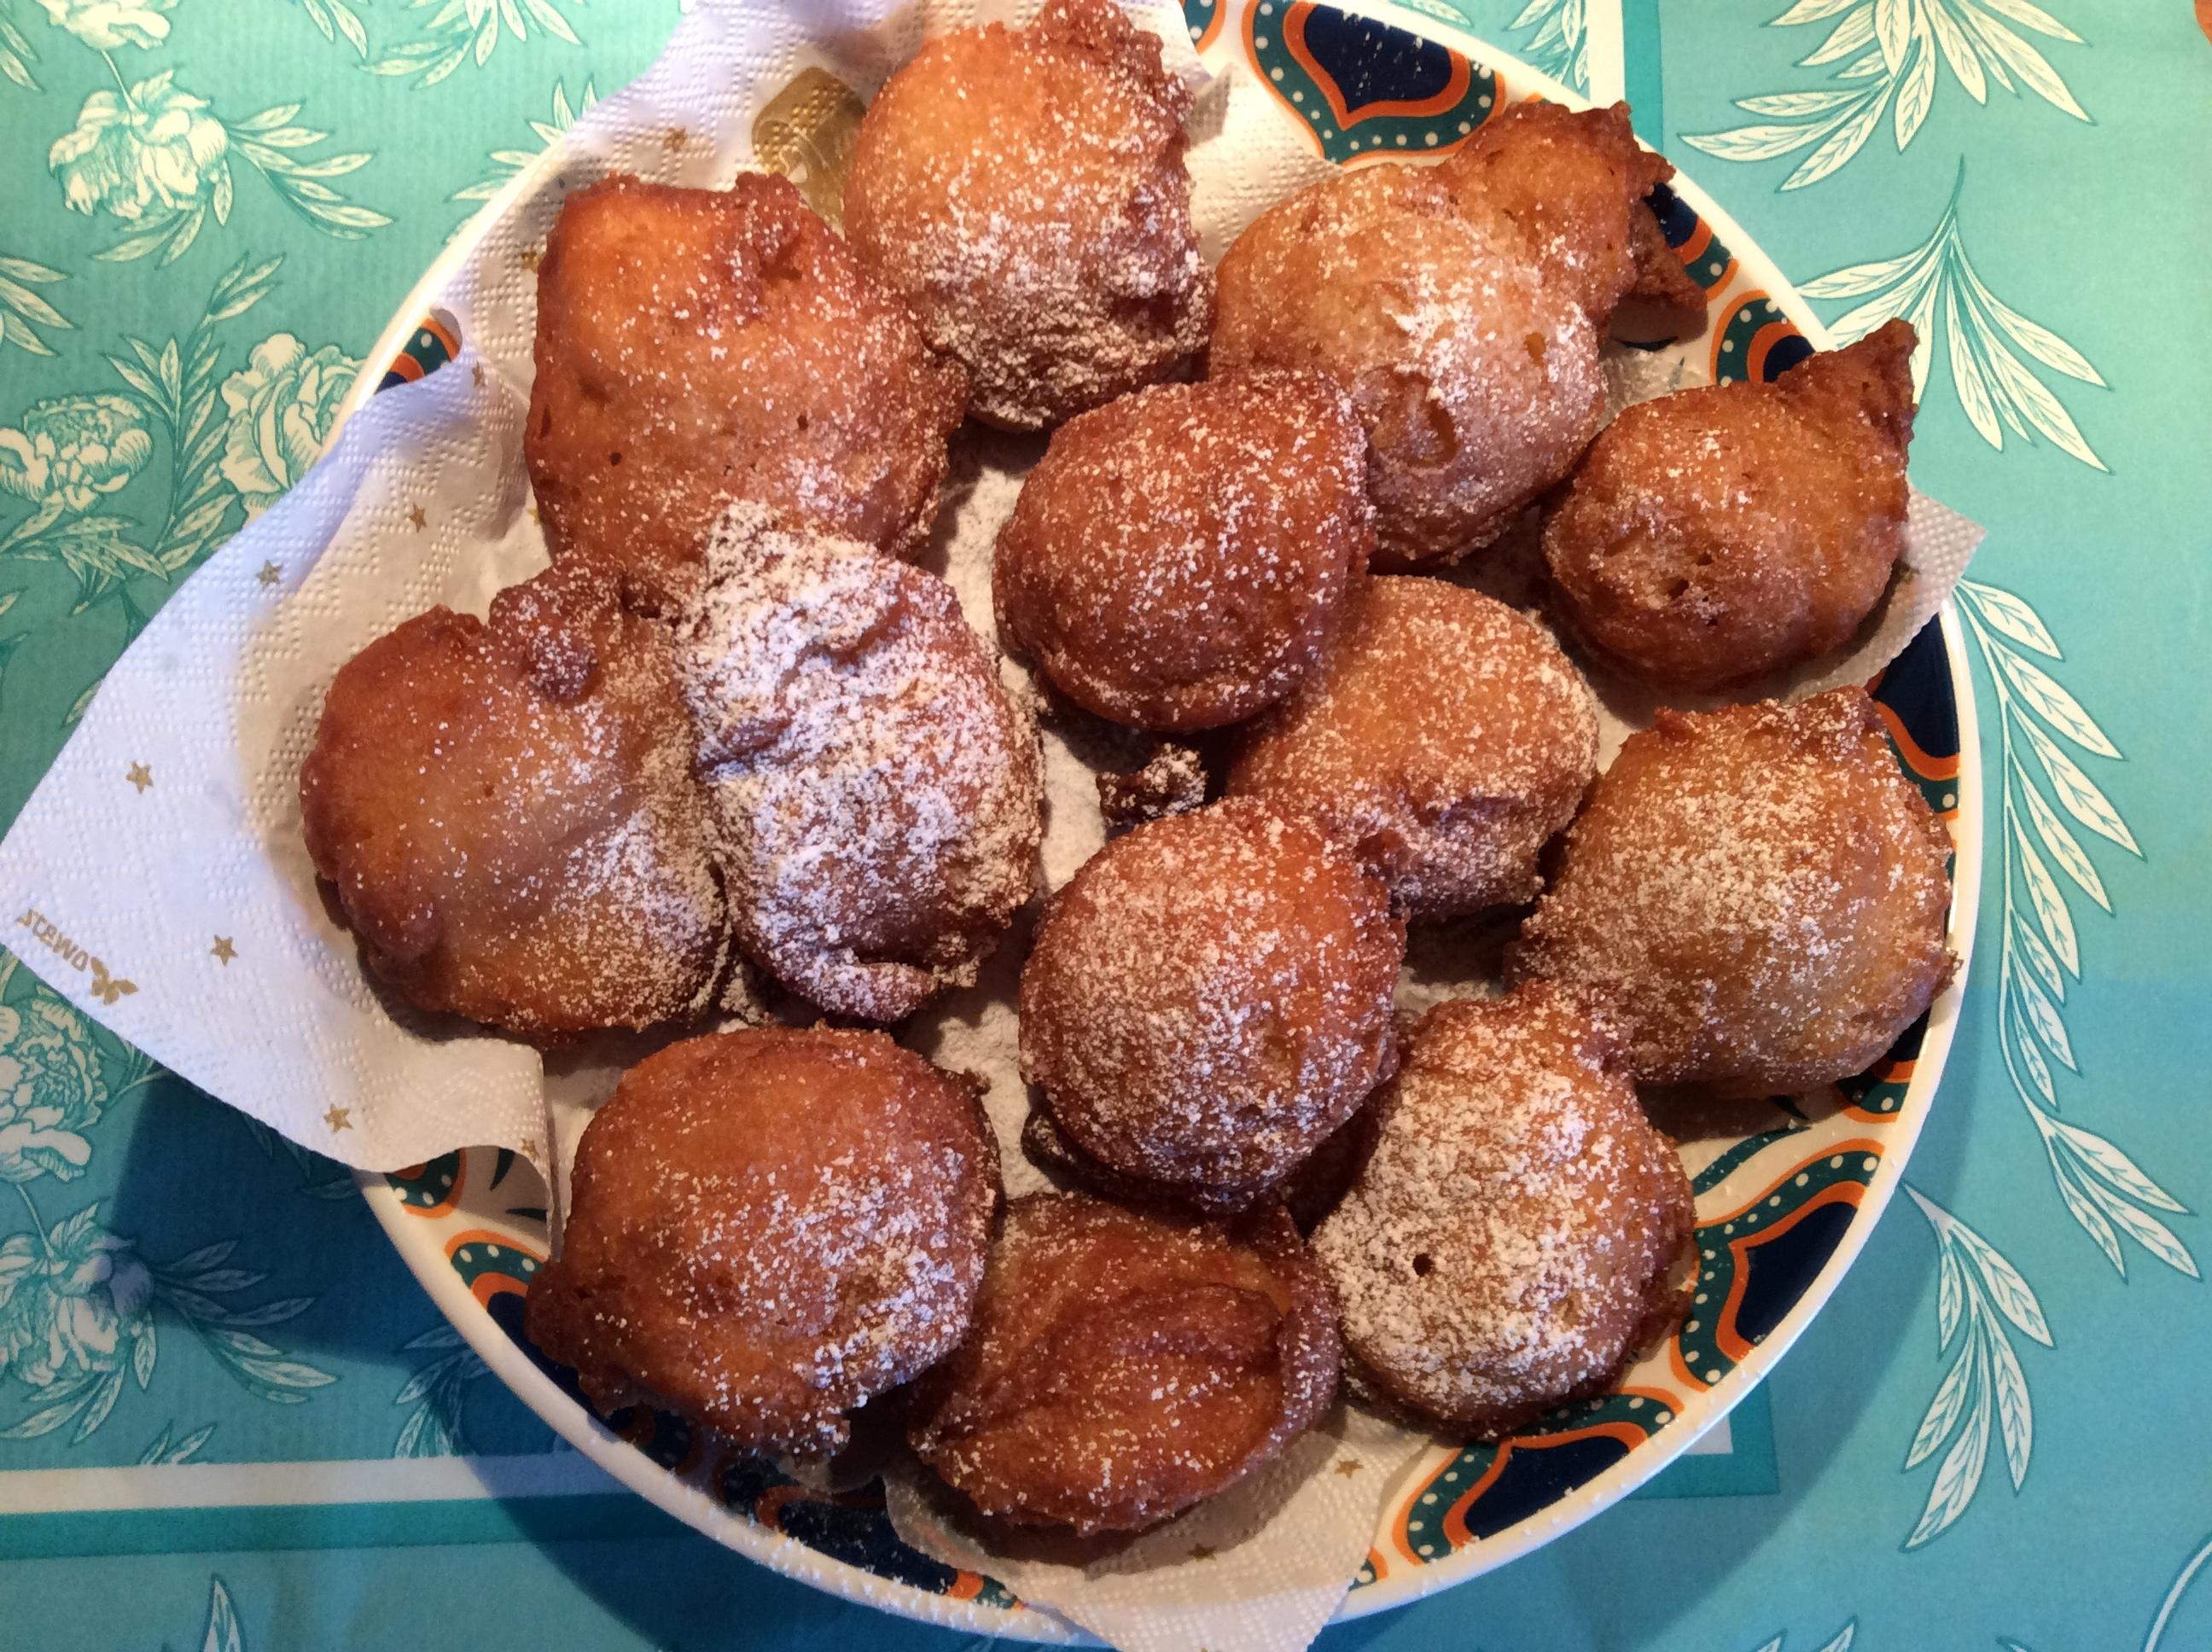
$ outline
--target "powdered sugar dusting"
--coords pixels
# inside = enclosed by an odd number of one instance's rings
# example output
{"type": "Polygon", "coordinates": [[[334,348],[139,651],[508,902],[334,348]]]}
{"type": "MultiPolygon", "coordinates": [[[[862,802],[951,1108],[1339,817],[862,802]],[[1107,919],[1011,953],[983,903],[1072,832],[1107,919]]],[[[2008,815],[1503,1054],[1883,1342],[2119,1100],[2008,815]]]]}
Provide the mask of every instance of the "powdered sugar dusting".
{"type": "Polygon", "coordinates": [[[1094,857],[1048,910],[1022,979],[1021,1066],[1065,1130],[1090,1154],[1121,1172],[1158,1181],[1261,1185],[1281,1176],[1348,1116],[1383,1071],[1390,1048],[1389,1004],[1403,951],[1403,926],[1389,917],[1384,891],[1314,829],[1249,800],[1236,799],[1138,829],[1094,857]]]}
{"type": "Polygon", "coordinates": [[[1905,466],[1913,413],[1910,325],[1895,321],[1846,349],[1814,354],[1768,384],[1748,380],[1692,389],[1626,409],[1586,453],[1542,537],[1559,611],[1589,650],[1663,692],[1708,692],[1737,687],[1831,653],[1850,641],[1885,594],[1905,548],[1909,500],[1905,466]]]}
{"type": "Polygon", "coordinates": [[[500,594],[486,623],[439,609],[416,617],[368,647],[339,673],[301,779],[303,819],[318,872],[332,881],[373,965],[417,1003],[553,1040],[607,1026],[639,1027],[698,1011],[711,992],[723,950],[724,916],[689,770],[689,729],[675,691],[665,641],[651,623],[623,612],[608,580],[586,570],[556,570],[500,594]]]}
{"type": "Polygon", "coordinates": [[[1127,772],[1100,774],[1097,779],[1101,813],[1109,828],[1124,828],[1196,809],[1203,805],[1208,780],[1200,754],[1192,747],[1163,743],[1141,767],[1127,772]]]}
{"type": "Polygon", "coordinates": [[[1386,1391],[1430,1414],[1493,1433],[1612,1376],[1638,1342],[1691,1226],[1690,1187],[1671,1146],[1651,1128],[1585,1005],[1540,986],[1502,1000],[1447,1002],[1431,1013],[1413,1034],[1405,1066],[1385,1097],[1379,1142],[1352,1190],[1316,1232],[1312,1244],[1337,1293],[1347,1344],[1386,1391]]]}
{"type": "Polygon", "coordinates": [[[1267,366],[1316,368],[1333,374],[1352,395],[1371,440],[1368,488],[1376,508],[1377,567],[1395,569],[1452,562],[1494,540],[1520,508],[1566,473],[1595,431],[1604,395],[1597,333],[1571,300],[1540,282],[1518,242],[1462,218],[1433,169],[1388,162],[1322,180],[1263,214],[1224,257],[1210,373],[1267,366]]]}
{"type": "Polygon", "coordinates": [[[1306,683],[1250,727],[1231,767],[1227,791],[1309,813],[1348,846],[1415,918],[1443,918],[1534,897],[1540,851],[1571,817],[1596,768],[1597,726],[1593,698],[1578,673],[1538,623],[1484,595],[1425,577],[1376,577],[1358,590],[1322,666],[1306,683]]]}
{"type": "Polygon", "coordinates": [[[1279,696],[1314,666],[1341,600],[1374,550],[1374,516],[1366,500],[1367,444],[1351,399],[1319,374],[1271,373],[1150,388],[1060,426],[1000,538],[993,584],[1000,629],[1073,700],[1115,721],[1161,730],[1200,730],[1239,721],[1279,696]]]}
{"type": "Polygon", "coordinates": [[[700,762],[741,945],[781,980],[828,1009],[879,1020],[899,1019],[945,986],[967,985],[1030,890],[1042,826],[1035,726],[1001,686],[986,647],[963,622],[951,589],[933,574],[885,562],[856,544],[779,531],[758,506],[731,507],[708,547],[708,580],[679,618],[678,665],[701,742],[700,762]]]}
{"type": "Polygon", "coordinates": [[[998,540],[994,598],[1002,631],[1065,693],[1097,714],[1137,726],[1180,732],[1232,724],[1275,700],[1311,670],[1351,582],[1364,570],[1373,545],[1372,513],[1364,494],[1366,440],[1349,398],[1318,374],[1271,372],[1197,384],[1155,386],[1073,420],[1055,433],[998,540]]]}
{"type": "Polygon", "coordinates": [[[817,1451],[842,1442],[849,1409],[936,1362],[961,1339],[982,1273],[997,1187],[993,1143],[963,1087],[877,1034],[778,1029],[717,1036],[677,1044],[635,1068],[586,1137],[575,1173],[574,1209],[562,1254],[532,1290],[530,1326],[543,1345],[573,1364],[604,1405],[642,1393],[667,1398],[744,1443],[817,1451]]]}
{"type": "MultiPolygon", "coordinates": [[[[541,679],[555,666],[554,655],[590,647],[590,633],[598,632],[591,664],[599,679],[580,706],[587,756],[575,758],[574,778],[583,787],[635,803],[605,834],[576,839],[560,871],[544,885],[556,910],[585,930],[585,951],[600,972],[623,980],[624,989],[676,1007],[661,1018],[687,1017],[703,1011],[720,976],[726,947],[725,905],[708,849],[703,805],[693,781],[690,729],[681,712],[668,636],[659,625],[626,613],[595,575],[557,573],[502,592],[495,603],[493,625],[523,630],[541,679]],[[580,615],[562,613],[562,605],[596,588],[580,615]]],[[[510,796],[521,796],[526,777],[517,772],[510,796]]]]}
{"type": "MultiPolygon", "coordinates": [[[[1022,1151],[1019,1138],[1031,1110],[1031,1090],[1018,1067],[1016,991],[1034,904],[969,987],[954,989],[920,1010],[902,1034],[904,1042],[947,1068],[975,1073],[988,1084],[987,1103],[1001,1145],[1010,1194],[1053,1185],[1022,1151]]],[[[988,631],[993,622],[991,581],[995,544],[1014,507],[1025,476],[1044,451],[1039,437],[970,428],[954,440],[949,507],[939,524],[937,558],[973,627],[988,631]]],[[[1152,741],[1066,707],[1042,728],[1046,828],[1041,857],[1042,892],[1060,889],[1104,845],[1108,833],[1098,800],[1100,775],[1125,774],[1145,763],[1153,749],[1152,741]]],[[[1401,1009],[1419,1012],[1443,997],[1479,991],[1497,977],[1501,937],[1490,930],[1470,935],[1456,926],[1418,925],[1397,993],[1401,1009]]],[[[1001,677],[1024,701],[1042,703],[1044,685],[1018,659],[1001,660],[1001,677]]]]}
{"type": "Polygon", "coordinates": [[[864,263],[906,300],[933,346],[963,361],[973,373],[973,411],[996,424],[1032,430],[1162,377],[1203,346],[1211,318],[1212,278],[1200,254],[1183,155],[1190,93],[1162,69],[1159,46],[1106,0],[1052,0],[1028,28],[963,30],[930,42],[879,93],[862,125],[844,203],[847,230],[864,263]]]}
{"type": "Polygon", "coordinates": [[[1891,756],[1868,695],[1847,688],[1784,708],[1769,702],[1690,715],[1662,711],[1654,729],[1632,737],[1570,832],[1560,878],[1527,925],[1513,957],[1516,973],[1578,982],[1617,1006],[1631,1036],[1631,1067],[1644,1083],[1708,1083],[1756,1095],[1792,1092],[1861,1071],[1923,1009],[1951,970],[1942,940],[1949,898],[1948,834],[1891,756]]]}

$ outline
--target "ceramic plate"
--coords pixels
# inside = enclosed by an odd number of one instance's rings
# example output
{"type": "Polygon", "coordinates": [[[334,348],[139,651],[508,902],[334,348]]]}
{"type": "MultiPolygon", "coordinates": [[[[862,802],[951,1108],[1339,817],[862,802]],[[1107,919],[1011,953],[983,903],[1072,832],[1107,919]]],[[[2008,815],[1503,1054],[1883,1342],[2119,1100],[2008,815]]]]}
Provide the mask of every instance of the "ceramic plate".
{"type": "MultiPolygon", "coordinates": [[[[1503,1444],[1435,1450],[1382,1514],[1366,1563],[1339,1615],[1356,1618],[1474,1577],[1540,1546],[1616,1502],[1676,1459],[1753,1388],[1834,1291],[1894,1192],[1936,1087],[1963,986],[1966,972],[1874,1067],[1802,1112],[1779,1107],[1685,1150],[1696,1188],[1701,1271],[1693,1306],[1677,1335],[1601,1398],[1562,1409],[1503,1444]]],[[[639,1410],[596,1418],[566,1371],[544,1360],[522,1333],[524,1295],[549,1249],[542,1195],[533,1174],[505,1152],[471,1150],[384,1177],[362,1178],[368,1200],[412,1270],[489,1367],[562,1436],[644,1497],[736,1550],[816,1586],[919,1619],[988,1634],[1065,1640],[1058,1621],[1024,1610],[993,1579],[948,1568],[897,1541],[877,1495],[817,1496],[754,1458],[721,1458],[679,1418],[639,1410]]],[[[1583,101],[1547,78],[1441,22],[1399,10],[1264,0],[1184,0],[1192,39],[1210,68],[1243,61],[1330,162],[1449,150],[1510,96],[1583,101]]],[[[1670,245],[1709,297],[1705,337],[1673,350],[1699,380],[1771,379],[1829,341],[1808,307],[1735,224],[1684,179],[1655,199],[1670,245]]],[[[1971,944],[1979,876],[1980,793],[1970,693],[1957,620],[1948,607],[1873,684],[1900,765],[1949,824],[1956,847],[1950,945],[1963,961],[1971,944]]],[[[483,234],[489,213],[432,269],[371,359],[392,364],[372,392],[438,369],[459,347],[452,323],[436,307],[453,267],[483,234]]]]}

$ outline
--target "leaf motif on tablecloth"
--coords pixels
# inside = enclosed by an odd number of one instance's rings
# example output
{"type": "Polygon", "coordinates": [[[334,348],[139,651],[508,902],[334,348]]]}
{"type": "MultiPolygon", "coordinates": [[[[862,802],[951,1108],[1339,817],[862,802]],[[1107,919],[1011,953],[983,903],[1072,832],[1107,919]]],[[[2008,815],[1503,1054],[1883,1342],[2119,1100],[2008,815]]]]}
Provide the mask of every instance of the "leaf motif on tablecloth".
{"type": "Polygon", "coordinates": [[[1908,1447],[1904,1467],[1908,1473],[1942,1451],[1922,1514],[1903,1546],[1908,1552],[1931,1541],[1963,1515],[1978,1490],[1994,1438],[2015,1492],[2023,1485],[2032,1456],[2034,1418],[2027,1380],[2009,1337],[2014,1330],[2046,1347],[2053,1342],[2039,1300],[2016,1268],[1980,1235],[1908,1184],[1906,1189],[1935,1233],[1945,1308],[1939,1318],[1939,1355],[1958,1349],[1908,1447]]]}
{"type": "Polygon", "coordinates": [[[402,1353],[430,1353],[433,1357],[416,1370],[392,1400],[394,1406],[411,1408],[395,1441],[392,1455],[402,1458],[466,1455],[471,1449],[465,1426],[464,1408],[468,1388],[489,1375],[489,1369],[452,1324],[441,1320],[402,1345],[402,1353]]]}
{"type": "Polygon", "coordinates": [[[2075,753],[2108,762],[2122,761],[2120,751],[2078,699],[2029,653],[2057,665],[2063,658],[2049,628],[2022,598],[1975,580],[1959,586],[1958,606],[1996,698],[1997,712],[2001,930],[1996,1001],[2000,1053],[2013,1088],[2036,1128],[2063,1206],[2120,1275],[2126,1276],[2126,1239],[2189,1278],[2201,1276],[2194,1254],[2161,1218],[2188,1210],[2115,1142],[2059,1114],[2057,1068],[2078,1072],[2081,1061],[2063,1017],[2069,983],[2083,973],[2082,940],[2067,890],[2071,888],[2107,914],[2113,902],[2089,847],[2101,842],[2142,859],[2142,849],[2119,811],[2075,753]]]}
{"type": "MultiPolygon", "coordinates": [[[[1850,343],[1896,317],[1910,320],[1919,337],[1912,361],[1916,395],[1923,398],[1933,363],[1943,360],[1968,421],[1986,442],[2002,452],[2007,429],[2028,446],[2045,440],[2095,470],[2107,470],[2053,390],[2037,376],[2038,371],[2103,388],[2106,383],[2084,355],[2057,334],[2005,304],[1988,288],[1966,256],[1958,219],[1966,168],[1961,161],[1953,192],[1933,233],[1917,247],[1902,255],[1848,266],[1799,285],[1800,292],[1812,300],[1863,300],[1828,324],[1840,345],[1850,343]],[[1939,331],[1945,343],[1940,359],[1937,351],[1939,331]]],[[[2017,671],[2041,683],[2050,682],[2040,669],[2018,656],[2017,671]]],[[[2014,635],[2012,639],[2039,653],[2050,652],[2033,639],[2014,635]]],[[[2018,616],[2009,613],[1991,622],[2001,631],[2018,616]]],[[[2022,689],[2032,699],[2039,690],[2032,683],[2022,689]]]]}
{"type": "Polygon", "coordinates": [[[367,33],[362,20],[349,0],[293,0],[305,13],[327,41],[344,40],[360,58],[366,58],[369,50],[367,33]]]}
{"type": "Polygon", "coordinates": [[[410,13],[431,12],[417,35],[375,57],[367,66],[373,74],[413,79],[418,88],[428,88],[445,80],[465,64],[485,64],[503,38],[526,40],[533,27],[572,46],[581,44],[562,9],[573,0],[407,0],[410,13]]]}
{"type": "Polygon", "coordinates": [[[1510,35],[1527,35],[1513,42],[1520,55],[1535,68],[1586,95],[1590,88],[1587,56],[1588,30],[1586,0],[1530,0],[1507,27],[1510,35]]]}
{"type": "Polygon", "coordinates": [[[1832,174],[1856,155],[1887,118],[1897,150],[1905,150],[1923,127],[1939,84],[1938,64],[1976,104],[1986,104],[1990,80],[2018,98],[2022,87],[2077,119],[2089,119],[2048,58],[2021,30],[2079,46],[2083,40],[2055,17],[2025,0],[1800,0],[1770,21],[1770,27],[1831,23],[1824,40],[1799,62],[1802,68],[1827,68],[1832,86],[1817,90],[1787,91],[1735,100],[1739,109],[1769,119],[1705,134],[1685,134],[1683,141],[1722,160],[1755,163],[1809,150],[1779,185],[1784,191],[1805,187],[1832,174]]]}
{"type": "Polygon", "coordinates": [[[343,1202],[356,1198],[356,1183],[350,1169],[299,1144],[243,1113],[229,1110],[229,1115],[243,1127],[267,1159],[273,1160],[281,1153],[293,1163],[299,1175],[298,1191],[315,1199],[343,1202]]]}
{"type": "Polygon", "coordinates": [[[141,1453],[137,1461],[138,1467],[172,1466],[191,1461],[216,1430],[216,1424],[210,1424],[179,1435],[175,1434],[175,1425],[173,1422],[164,1424],[155,1437],[141,1453]]]}
{"type": "Polygon", "coordinates": [[[295,123],[302,106],[297,102],[276,106],[231,125],[235,154],[258,172],[293,211],[321,233],[340,240],[356,240],[391,222],[389,216],[351,203],[326,180],[352,173],[374,157],[366,151],[307,157],[294,154],[326,142],[331,134],[295,123]]]}
{"type": "Polygon", "coordinates": [[[551,93],[550,118],[528,123],[538,141],[536,149],[514,149],[495,150],[489,155],[490,167],[483,177],[455,191],[454,200],[489,201],[572,127],[575,119],[595,106],[598,100],[593,82],[586,79],[580,100],[572,105],[563,83],[557,79],[551,93]]]}
{"type": "Polygon", "coordinates": [[[199,1652],[246,1652],[243,1635],[228,1588],[220,1576],[211,1575],[206,1621],[199,1652]]]}
{"type": "MultiPolygon", "coordinates": [[[[1842,1628],[1818,1649],[1818,1652],[1850,1652],[1856,1637],[1856,1622],[1855,1618],[1844,1623],[1842,1628]]],[[[1785,1634],[1777,1634],[1755,1649],[1755,1652],[1789,1652],[1789,1637],[1785,1634]]]]}
{"type": "Polygon", "coordinates": [[[23,89],[35,91],[42,89],[31,67],[39,58],[38,52],[17,21],[15,0],[0,0],[0,77],[23,89]]]}
{"type": "MultiPolygon", "coordinates": [[[[0,252],[0,343],[35,355],[52,356],[55,351],[37,329],[70,331],[74,325],[38,288],[66,281],[65,273],[30,259],[0,252]]],[[[5,66],[4,22],[0,22],[0,66],[5,66]]]]}
{"type": "Polygon", "coordinates": [[[336,1382],[334,1376],[256,1335],[260,1330],[292,1321],[313,1306],[318,1298],[308,1297],[278,1298],[248,1307],[223,1300],[264,1284],[266,1272],[227,1265],[236,1242],[226,1240],[165,1266],[157,1265],[150,1271],[154,1299],[188,1326],[234,1382],[257,1398],[273,1404],[292,1405],[303,1402],[309,1392],[336,1382]]]}

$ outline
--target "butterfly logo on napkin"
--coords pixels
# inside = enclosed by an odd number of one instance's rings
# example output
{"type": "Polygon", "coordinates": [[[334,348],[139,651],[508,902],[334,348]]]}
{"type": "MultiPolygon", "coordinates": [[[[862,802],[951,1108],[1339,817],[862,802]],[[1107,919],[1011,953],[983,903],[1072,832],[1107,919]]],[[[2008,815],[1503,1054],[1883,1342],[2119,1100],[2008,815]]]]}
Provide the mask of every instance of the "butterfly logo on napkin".
{"type": "Polygon", "coordinates": [[[113,978],[102,961],[94,957],[89,962],[92,978],[90,991],[105,1005],[113,1005],[124,996],[134,993],[139,989],[131,980],[113,978]]]}

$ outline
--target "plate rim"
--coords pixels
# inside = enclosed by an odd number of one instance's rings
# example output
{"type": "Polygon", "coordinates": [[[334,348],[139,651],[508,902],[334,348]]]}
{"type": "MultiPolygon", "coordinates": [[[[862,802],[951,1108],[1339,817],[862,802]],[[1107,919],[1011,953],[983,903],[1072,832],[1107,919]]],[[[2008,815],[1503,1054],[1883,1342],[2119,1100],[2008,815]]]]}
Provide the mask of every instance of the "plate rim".
{"type": "MultiPolygon", "coordinates": [[[[1954,979],[1932,1005],[1914,1070],[1856,1215],[1807,1288],[1775,1327],[1717,1384],[1680,1402],[1662,1451],[1639,1447],[1542,1511],[1500,1533],[1350,1591],[1329,1621],[1350,1622],[1416,1601],[1504,1567],[1593,1519],[1668,1468],[1760,1384],[1817,1316],[1856,1263],[1896,1193],[1939,1089],[1962,1013],[1978,919],[1985,821],[1978,709],[1956,603],[1948,599],[1936,616],[1960,741],[1949,940],[1959,961],[1954,979]]],[[[514,1395],[581,1454],[652,1505],[768,1569],[841,1598],[939,1627],[1048,1644],[1096,1643],[1047,1613],[956,1599],[868,1571],[731,1509],[706,1487],[654,1462],[555,1383],[487,1312],[439,1250],[419,1243],[426,1231],[380,1174],[356,1171],[356,1184],[395,1250],[435,1305],[514,1395]]],[[[425,317],[445,314],[440,301],[457,274],[506,212],[569,161],[565,134],[461,226],[413,286],[375,343],[334,419],[329,440],[380,390],[383,366],[398,356],[425,317]]],[[[1370,17],[1449,46],[1476,62],[1508,72],[1513,89],[1582,108],[1593,102],[1464,27],[1388,0],[1326,0],[1338,10],[1370,17]]],[[[1713,231],[1774,304],[1818,350],[1834,348],[1832,335],[1770,256],[1694,179],[1679,170],[1670,186],[1713,231]]]]}

